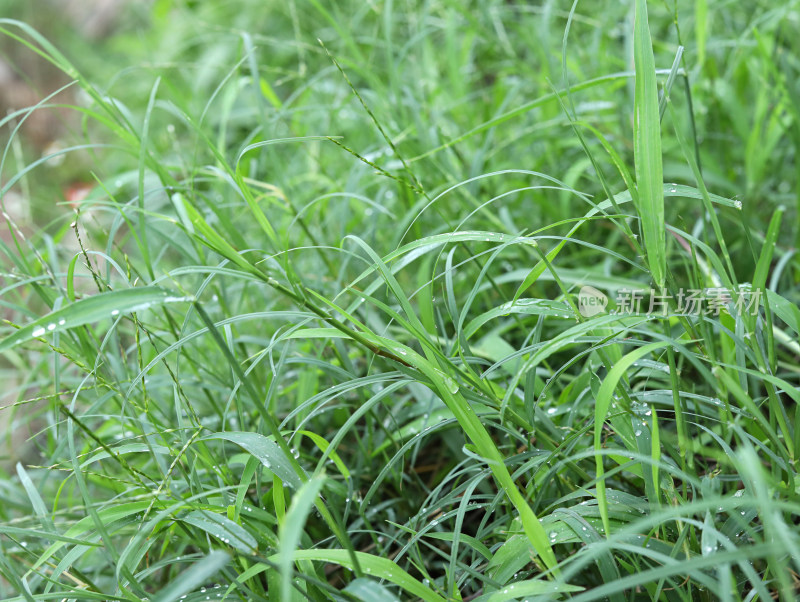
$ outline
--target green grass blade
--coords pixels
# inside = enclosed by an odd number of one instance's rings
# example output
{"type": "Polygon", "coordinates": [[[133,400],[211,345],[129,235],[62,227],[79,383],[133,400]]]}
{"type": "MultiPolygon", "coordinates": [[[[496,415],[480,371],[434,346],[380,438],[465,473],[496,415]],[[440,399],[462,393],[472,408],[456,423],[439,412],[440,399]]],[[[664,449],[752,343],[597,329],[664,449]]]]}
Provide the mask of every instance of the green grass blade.
{"type": "Polygon", "coordinates": [[[245,554],[253,554],[257,548],[257,542],[250,533],[226,517],[215,513],[197,510],[190,513],[180,518],[181,521],[198,528],[219,540],[223,545],[228,545],[245,554]]]}
{"type": "Polygon", "coordinates": [[[644,247],[652,276],[658,290],[664,289],[666,274],[666,250],[661,137],[657,79],[648,19],[646,0],[636,0],[634,32],[635,90],[634,109],[634,157],[639,203],[638,210],[642,226],[644,247]]]}
{"type": "Polygon", "coordinates": [[[603,425],[608,414],[614,392],[619,382],[634,363],[654,351],[667,345],[665,342],[654,342],[639,348],[627,354],[617,363],[613,367],[602,383],[595,402],[594,425],[594,443],[597,477],[597,496],[599,509],[605,533],[608,534],[612,532],[610,523],[605,482],[604,478],[603,455],[601,454],[603,425]]]}
{"type": "Polygon", "coordinates": [[[101,293],[79,300],[30,323],[0,341],[0,353],[33,339],[79,326],[109,318],[115,319],[124,314],[143,311],[152,307],[167,303],[192,301],[192,298],[176,296],[168,291],[157,287],[141,287],[101,293]]]}
{"type": "Polygon", "coordinates": [[[158,592],[154,598],[154,602],[176,602],[194,589],[209,581],[216,573],[229,564],[231,558],[227,553],[219,550],[214,550],[183,572],[165,588],[158,592]]]}
{"type": "Polygon", "coordinates": [[[365,578],[360,578],[354,580],[343,589],[362,602],[400,602],[400,599],[395,596],[384,587],[375,581],[365,578]]]}
{"type": "MultiPolygon", "coordinates": [[[[385,580],[398,586],[410,594],[427,602],[444,602],[444,599],[415,579],[406,571],[400,568],[388,558],[382,558],[363,552],[356,552],[356,557],[364,572],[370,577],[385,580]]],[[[314,549],[310,550],[296,550],[293,555],[293,561],[308,560],[325,562],[337,564],[349,568],[353,568],[350,555],[347,550],[325,549],[314,549]]],[[[275,562],[279,561],[279,555],[269,557],[270,561],[275,562]]]]}
{"type": "Polygon", "coordinates": [[[244,432],[220,432],[204,437],[199,440],[226,440],[236,444],[259,460],[268,469],[285,483],[296,489],[300,489],[305,479],[301,480],[291,463],[276,442],[258,433],[244,432]]]}
{"type": "Polygon", "coordinates": [[[279,558],[278,563],[281,573],[281,599],[287,602],[292,599],[291,585],[293,556],[297,549],[306,520],[325,482],[325,476],[316,476],[305,482],[293,497],[291,504],[280,526],[279,533],[279,558]]]}

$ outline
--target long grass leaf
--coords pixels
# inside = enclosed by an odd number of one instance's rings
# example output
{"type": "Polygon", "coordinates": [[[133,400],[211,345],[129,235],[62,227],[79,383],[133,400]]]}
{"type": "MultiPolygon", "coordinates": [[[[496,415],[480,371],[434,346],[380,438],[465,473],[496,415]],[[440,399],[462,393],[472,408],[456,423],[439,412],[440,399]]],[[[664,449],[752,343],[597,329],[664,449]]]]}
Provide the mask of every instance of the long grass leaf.
{"type": "Polygon", "coordinates": [[[660,116],[658,102],[658,90],[654,58],[649,26],[646,0],[636,0],[634,32],[635,89],[634,108],[634,156],[639,206],[637,207],[642,226],[644,247],[653,279],[659,290],[664,288],[666,273],[666,249],[660,116]]]}

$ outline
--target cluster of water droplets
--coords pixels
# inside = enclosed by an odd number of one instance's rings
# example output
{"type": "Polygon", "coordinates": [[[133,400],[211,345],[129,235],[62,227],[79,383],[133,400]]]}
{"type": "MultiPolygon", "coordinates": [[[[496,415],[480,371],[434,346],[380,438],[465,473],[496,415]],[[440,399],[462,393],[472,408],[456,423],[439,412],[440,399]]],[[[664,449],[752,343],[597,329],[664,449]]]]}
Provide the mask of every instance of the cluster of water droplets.
{"type": "Polygon", "coordinates": [[[46,327],[39,327],[33,330],[32,335],[33,338],[37,338],[42,336],[48,332],[52,332],[56,330],[57,327],[63,327],[66,323],[66,319],[62,319],[57,322],[52,322],[46,325],[46,327]]]}
{"type": "Polygon", "coordinates": [[[207,600],[215,599],[223,597],[225,588],[217,583],[214,587],[209,588],[201,587],[199,591],[192,594],[183,594],[178,600],[186,600],[191,595],[192,600],[204,599],[207,600]]]}
{"type": "Polygon", "coordinates": [[[635,430],[634,431],[634,436],[639,437],[644,433],[643,429],[647,429],[649,421],[652,416],[652,410],[648,404],[635,401],[633,401],[631,405],[631,410],[635,416],[634,421],[635,430]]]}

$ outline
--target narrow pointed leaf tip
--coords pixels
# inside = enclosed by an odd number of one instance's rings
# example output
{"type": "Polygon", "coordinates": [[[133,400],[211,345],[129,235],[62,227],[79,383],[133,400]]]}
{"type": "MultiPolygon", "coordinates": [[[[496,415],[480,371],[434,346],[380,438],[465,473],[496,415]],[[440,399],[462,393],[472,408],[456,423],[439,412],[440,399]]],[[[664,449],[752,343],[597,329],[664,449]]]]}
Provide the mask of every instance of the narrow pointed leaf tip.
{"type": "Polygon", "coordinates": [[[176,296],[170,292],[155,286],[149,286],[101,293],[79,300],[34,321],[28,324],[0,341],[0,354],[29,340],[108,318],[114,318],[129,313],[142,311],[154,306],[168,303],[193,301],[192,297],[176,296]]]}

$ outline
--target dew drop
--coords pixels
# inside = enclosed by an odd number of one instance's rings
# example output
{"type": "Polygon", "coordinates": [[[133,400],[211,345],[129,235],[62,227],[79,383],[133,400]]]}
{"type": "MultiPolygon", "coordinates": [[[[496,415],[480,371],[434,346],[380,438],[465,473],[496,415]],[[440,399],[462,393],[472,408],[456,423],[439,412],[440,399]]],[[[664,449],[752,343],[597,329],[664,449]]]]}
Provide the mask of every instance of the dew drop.
{"type": "Polygon", "coordinates": [[[47,330],[50,331],[51,331],[55,330],[56,326],[56,324],[55,323],[51,323],[47,325],[47,330]]]}
{"type": "Polygon", "coordinates": [[[448,391],[452,394],[456,394],[459,390],[459,384],[454,379],[447,377],[445,381],[448,391]]]}
{"type": "Polygon", "coordinates": [[[120,311],[116,309],[111,311],[111,316],[115,316],[119,315],[120,311]]]}
{"type": "Polygon", "coordinates": [[[36,338],[41,336],[45,334],[45,329],[40,327],[41,328],[36,328],[32,333],[32,337],[36,338]]]}

